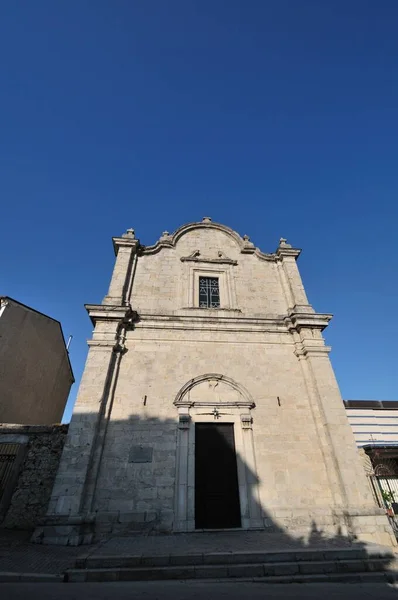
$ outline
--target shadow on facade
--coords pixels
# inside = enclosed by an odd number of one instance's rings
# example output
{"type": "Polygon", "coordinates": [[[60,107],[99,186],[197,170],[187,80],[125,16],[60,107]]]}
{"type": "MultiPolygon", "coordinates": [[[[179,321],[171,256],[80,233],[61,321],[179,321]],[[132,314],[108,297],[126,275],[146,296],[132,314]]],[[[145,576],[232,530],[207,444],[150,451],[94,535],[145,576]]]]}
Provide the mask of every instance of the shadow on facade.
{"type": "MultiPolygon", "coordinates": [[[[36,528],[32,540],[37,543],[75,545],[78,534],[80,543],[110,543],[116,538],[124,540],[120,546],[132,554],[142,551],[160,553],[167,535],[179,529],[175,537],[176,553],[252,551],[264,552],[288,549],[333,549],[356,548],[366,560],[372,552],[368,545],[357,539],[348,522],[342,525],[338,517],[332,524],[330,519],[312,515],[311,507],[296,509],[293,501],[289,501],[291,518],[286,524],[279,518],[260,501],[259,490],[260,481],[255,471],[243,459],[238,450],[237,435],[232,436],[226,408],[219,407],[219,414],[223,419],[222,426],[215,413],[202,414],[202,432],[197,435],[196,423],[182,423],[175,419],[133,415],[124,420],[111,419],[104,415],[74,413],[60,467],[46,516],[36,528]],[[181,435],[191,436],[187,448],[183,452],[181,435]],[[69,505],[69,510],[57,511],[53,508],[69,505]]],[[[385,553],[378,566],[387,572],[392,557],[385,553]]],[[[39,487],[47,475],[44,471],[36,480],[39,487]]],[[[286,498],[281,497],[280,506],[286,506],[286,498]]]]}
{"type": "MultiPolygon", "coordinates": [[[[219,412],[223,417],[222,427],[213,413],[203,415],[202,432],[196,423],[182,423],[172,419],[161,419],[157,417],[132,415],[126,420],[107,419],[89,414],[74,414],[47,516],[36,530],[32,539],[37,543],[76,544],[114,541],[114,537],[129,538],[128,552],[134,554],[139,552],[145,538],[145,548],[159,553],[165,536],[178,531],[175,538],[176,552],[271,551],[288,549],[334,549],[353,548],[361,550],[361,558],[369,558],[376,550],[357,538],[349,520],[324,514],[323,520],[314,514],[310,506],[296,510],[293,499],[289,499],[289,508],[281,510],[281,519],[275,515],[275,509],[269,511],[260,501],[259,484],[265,485],[236,451],[227,412],[220,407],[219,412]],[[53,508],[69,504],[78,508],[57,513],[53,508]],[[90,440],[84,432],[95,431],[90,453],[90,440]]],[[[382,570],[387,571],[393,554],[383,553],[382,570]]],[[[280,497],[280,506],[286,507],[286,498],[280,497]]]]}

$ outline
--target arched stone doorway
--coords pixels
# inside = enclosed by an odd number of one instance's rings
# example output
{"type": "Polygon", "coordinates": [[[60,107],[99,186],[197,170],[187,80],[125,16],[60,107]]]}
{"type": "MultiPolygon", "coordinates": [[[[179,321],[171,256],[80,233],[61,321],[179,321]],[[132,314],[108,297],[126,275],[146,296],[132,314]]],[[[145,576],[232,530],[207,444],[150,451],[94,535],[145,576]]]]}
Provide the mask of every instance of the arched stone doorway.
{"type": "MultiPolygon", "coordinates": [[[[262,513],[258,493],[258,482],[252,430],[254,402],[247,390],[230,378],[220,374],[210,373],[194,378],[182,387],[174,402],[179,414],[178,426],[174,530],[179,531],[191,531],[205,528],[206,520],[198,512],[195,502],[198,498],[198,492],[195,488],[195,474],[200,477],[203,486],[204,465],[197,465],[201,454],[195,443],[203,445],[207,438],[208,444],[213,444],[214,451],[223,453],[221,460],[231,465],[231,478],[236,477],[239,519],[231,517],[231,526],[246,529],[263,527],[262,513]],[[220,439],[224,439],[224,448],[214,446],[220,439]],[[235,475],[231,461],[235,461],[235,475]],[[232,450],[235,454],[231,460],[232,450]]],[[[217,528],[217,517],[215,514],[211,520],[211,528],[217,528]]],[[[220,519],[220,528],[225,528],[225,519],[220,519]]],[[[232,490],[234,482],[228,481],[228,488],[232,490]]]]}

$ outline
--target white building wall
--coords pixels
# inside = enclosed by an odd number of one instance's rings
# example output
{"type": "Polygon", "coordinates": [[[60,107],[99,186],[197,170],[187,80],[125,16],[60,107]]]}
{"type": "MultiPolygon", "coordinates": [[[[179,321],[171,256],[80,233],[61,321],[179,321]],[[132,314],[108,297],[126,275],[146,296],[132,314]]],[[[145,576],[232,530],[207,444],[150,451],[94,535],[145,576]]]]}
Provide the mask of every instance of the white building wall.
{"type": "Polygon", "coordinates": [[[356,443],[358,447],[369,446],[398,446],[398,409],[378,409],[346,408],[346,413],[354,435],[356,443]]]}

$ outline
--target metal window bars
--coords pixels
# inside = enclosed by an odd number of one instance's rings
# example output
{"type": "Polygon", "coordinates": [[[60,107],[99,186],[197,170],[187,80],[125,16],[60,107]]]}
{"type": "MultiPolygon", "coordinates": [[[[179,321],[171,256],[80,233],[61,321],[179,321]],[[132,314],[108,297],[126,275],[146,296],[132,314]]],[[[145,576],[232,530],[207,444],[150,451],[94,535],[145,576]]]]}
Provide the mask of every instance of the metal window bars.
{"type": "Polygon", "coordinates": [[[219,308],[220,306],[219,279],[210,277],[199,277],[199,308],[219,308]]]}

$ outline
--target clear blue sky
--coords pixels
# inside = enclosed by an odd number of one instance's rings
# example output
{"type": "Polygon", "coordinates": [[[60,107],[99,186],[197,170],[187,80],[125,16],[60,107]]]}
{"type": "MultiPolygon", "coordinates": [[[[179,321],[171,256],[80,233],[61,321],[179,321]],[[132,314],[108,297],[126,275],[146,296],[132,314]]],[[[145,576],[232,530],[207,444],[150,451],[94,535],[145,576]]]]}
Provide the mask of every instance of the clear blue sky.
{"type": "Polygon", "coordinates": [[[143,244],[154,243],[162,232],[207,215],[249,236],[264,251],[274,251],[281,235],[303,250],[299,263],[310,300],[317,311],[334,313],[335,317],[325,334],[344,398],[397,399],[398,271],[397,227],[398,155],[398,2],[394,0],[61,0],[4,0],[0,6],[0,210],[1,292],[61,320],[65,335],[73,334],[71,358],[77,381],[73,388],[67,412],[68,419],[84,364],[91,325],[82,304],[100,302],[106,293],[114,258],[110,238],[133,226],[143,244]]]}

